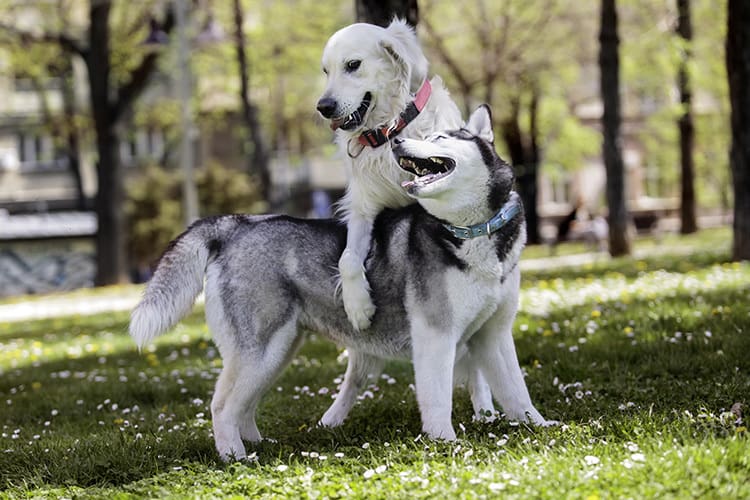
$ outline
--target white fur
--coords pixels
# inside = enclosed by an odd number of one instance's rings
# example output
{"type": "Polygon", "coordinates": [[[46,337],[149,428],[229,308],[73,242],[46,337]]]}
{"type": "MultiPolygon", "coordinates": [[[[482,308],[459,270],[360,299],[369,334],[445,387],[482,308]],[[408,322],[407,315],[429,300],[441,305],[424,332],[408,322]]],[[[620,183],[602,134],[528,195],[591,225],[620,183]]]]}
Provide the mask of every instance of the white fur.
{"type": "MultiPolygon", "coordinates": [[[[174,287],[162,288],[155,286],[144,295],[142,300],[132,312],[129,330],[132,337],[140,348],[147,344],[156,337],[170,329],[191,310],[195,300],[202,290],[205,271],[205,265],[208,258],[208,249],[188,234],[182,239],[177,241],[176,246],[191,248],[192,252],[188,253],[175,252],[173,256],[184,261],[177,264],[187,272],[174,277],[180,281],[174,287]]],[[[154,283],[160,284],[161,280],[155,279],[154,283]]],[[[163,272],[159,268],[156,273],[163,272]]]]}
{"type": "MultiPolygon", "coordinates": [[[[371,92],[372,102],[360,126],[352,130],[337,130],[336,139],[349,175],[349,184],[340,205],[348,226],[347,245],[339,263],[342,297],[347,315],[355,328],[364,329],[368,327],[375,308],[371,300],[363,264],[368,253],[373,220],[383,208],[404,206],[413,202],[400,187],[400,183],[408,178],[394,162],[389,142],[377,148],[361,146],[356,140],[363,130],[395,125],[401,113],[412,100],[427,76],[428,63],[419,46],[415,33],[404,21],[395,20],[386,28],[365,24],[354,24],[340,30],[331,37],[324,48],[322,63],[328,79],[323,97],[333,98],[340,105],[335,117],[346,116],[356,110],[366,93],[371,92]],[[361,66],[354,72],[347,71],[346,63],[353,60],[361,61],[361,66]]],[[[460,127],[461,121],[460,112],[439,78],[431,79],[432,93],[424,109],[398,136],[423,139],[436,131],[460,127]]]]}

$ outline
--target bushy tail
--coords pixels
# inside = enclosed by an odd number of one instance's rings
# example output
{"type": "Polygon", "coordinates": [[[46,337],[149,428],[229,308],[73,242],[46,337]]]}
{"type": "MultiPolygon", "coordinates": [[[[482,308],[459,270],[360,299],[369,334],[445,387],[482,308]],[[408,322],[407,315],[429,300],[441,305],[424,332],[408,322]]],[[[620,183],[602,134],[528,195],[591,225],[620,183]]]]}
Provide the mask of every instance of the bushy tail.
{"type": "Polygon", "coordinates": [[[196,223],[171,243],[161,259],[153,276],[147,286],[142,299],[132,312],[129,331],[138,346],[142,347],[158,336],[175,326],[177,322],[190,312],[195,300],[202,290],[206,268],[212,247],[216,241],[218,229],[216,224],[209,224],[207,219],[196,223]]]}

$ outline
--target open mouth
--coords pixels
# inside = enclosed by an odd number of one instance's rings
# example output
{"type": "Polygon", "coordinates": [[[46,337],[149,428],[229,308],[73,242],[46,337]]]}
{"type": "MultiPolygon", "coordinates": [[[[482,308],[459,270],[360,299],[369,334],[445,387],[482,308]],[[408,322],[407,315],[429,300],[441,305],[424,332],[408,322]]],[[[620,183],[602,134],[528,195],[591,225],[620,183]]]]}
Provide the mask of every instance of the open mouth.
{"type": "Polygon", "coordinates": [[[455,169],[455,161],[447,157],[433,156],[426,158],[421,158],[405,156],[398,157],[398,164],[402,169],[411,173],[417,177],[414,180],[402,182],[402,186],[408,189],[418,186],[424,186],[434,182],[450,174],[455,169]]]}
{"type": "Polygon", "coordinates": [[[370,106],[372,97],[370,92],[367,92],[364,96],[358,108],[352,113],[345,117],[335,118],[331,120],[331,129],[335,130],[339,128],[343,130],[351,130],[361,125],[370,106]]]}

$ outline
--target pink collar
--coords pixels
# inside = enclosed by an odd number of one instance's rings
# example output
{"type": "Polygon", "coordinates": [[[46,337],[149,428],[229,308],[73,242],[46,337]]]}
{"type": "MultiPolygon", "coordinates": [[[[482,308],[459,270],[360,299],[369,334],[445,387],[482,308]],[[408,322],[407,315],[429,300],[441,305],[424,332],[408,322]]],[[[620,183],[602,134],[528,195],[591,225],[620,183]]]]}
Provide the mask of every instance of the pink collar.
{"type": "Polygon", "coordinates": [[[358,138],[359,143],[365,146],[376,148],[388,142],[393,137],[397,135],[412,121],[413,121],[424,108],[431,94],[432,89],[429,80],[426,79],[416,94],[414,99],[401,114],[398,122],[395,127],[389,127],[385,126],[375,129],[366,130],[358,138]]]}

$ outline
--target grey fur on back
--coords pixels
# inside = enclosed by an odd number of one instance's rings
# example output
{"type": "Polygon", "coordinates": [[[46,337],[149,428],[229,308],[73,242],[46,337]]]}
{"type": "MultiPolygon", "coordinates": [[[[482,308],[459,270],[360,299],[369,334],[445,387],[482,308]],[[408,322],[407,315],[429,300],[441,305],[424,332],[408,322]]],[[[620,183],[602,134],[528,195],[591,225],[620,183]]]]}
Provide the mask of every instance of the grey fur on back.
{"type": "MultiPolygon", "coordinates": [[[[408,284],[424,300],[435,304],[431,320],[441,325],[450,321],[451,313],[447,310],[443,284],[433,282],[441,279],[447,266],[462,269],[467,265],[454,253],[463,244],[445,231],[440,222],[417,204],[397,210],[386,210],[376,219],[371,251],[366,263],[377,311],[369,331],[356,333],[347,318],[336,292],[338,258],[345,245],[346,231],[344,224],[334,220],[308,220],[282,216],[252,216],[234,215],[206,218],[195,223],[168,248],[146,290],[142,301],[132,314],[131,333],[140,346],[170,328],[188,312],[200,291],[204,274],[207,269],[206,295],[220,299],[224,314],[236,331],[249,338],[238,342],[264,345],[281,325],[297,314],[301,326],[325,335],[346,346],[355,340],[358,348],[377,356],[409,356],[409,338],[404,300],[408,284]],[[158,324],[145,323],[158,318],[158,324]]],[[[504,241],[514,241],[523,222],[520,217],[505,228],[508,238],[504,241]]]]}

